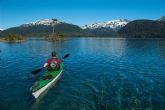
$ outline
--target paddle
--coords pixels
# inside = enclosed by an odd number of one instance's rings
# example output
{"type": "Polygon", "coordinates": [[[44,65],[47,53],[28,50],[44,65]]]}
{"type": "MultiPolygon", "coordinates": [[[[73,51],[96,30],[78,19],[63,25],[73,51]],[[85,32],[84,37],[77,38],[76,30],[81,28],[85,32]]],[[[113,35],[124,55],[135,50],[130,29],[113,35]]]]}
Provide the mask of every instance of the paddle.
{"type": "Polygon", "coordinates": [[[31,74],[35,75],[36,74],[40,72],[43,68],[44,68],[46,67],[43,67],[39,68],[31,72],[31,74]]]}
{"type": "Polygon", "coordinates": [[[61,58],[64,59],[70,56],[70,54],[66,54],[66,55],[61,58]]]}
{"type": "MultiPolygon", "coordinates": [[[[31,72],[31,77],[33,77],[45,68],[47,67],[42,67],[40,68],[39,68],[31,72]]],[[[62,60],[70,56],[70,54],[67,54],[63,56],[62,59],[62,60]]]]}

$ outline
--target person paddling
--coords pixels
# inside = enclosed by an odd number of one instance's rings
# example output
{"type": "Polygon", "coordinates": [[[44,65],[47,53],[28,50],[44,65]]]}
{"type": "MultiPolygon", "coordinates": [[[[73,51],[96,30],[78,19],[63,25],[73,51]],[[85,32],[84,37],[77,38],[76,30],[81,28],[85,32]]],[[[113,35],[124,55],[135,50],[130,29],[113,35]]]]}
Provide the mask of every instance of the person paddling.
{"type": "Polygon", "coordinates": [[[56,57],[56,52],[53,51],[52,54],[52,58],[48,59],[46,63],[45,63],[43,67],[47,67],[49,71],[52,71],[60,69],[60,65],[61,61],[57,58],[56,57]]]}
{"type": "MultiPolygon", "coordinates": [[[[65,59],[70,56],[70,54],[66,54],[66,55],[62,57],[61,61],[57,58],[56,57],[56,52],[52,52],[52,58],[48,59],[46,63],[45,63],[43,67],[36,70],[32,71],[30,77],[32,78],[33,77],[41,71],[43,71],[41,70],[47,67],[48,68],[48,72],[42,77],[42,80],[52,79],[56,77],[51,74],[54,74],[54,70],[57,70],[58,73],[60,69],[60,71],[63,70],[63,65],[61,69],[60,65],[62,65],[59,63],[62,63],[64,59],[65,59]]],[[[29,89],[34,92],[35,88],[39,86],[40,85],[38,81],[36,82],[35,82],[31,88],[29,89]]]]}
{"type": "MultiPolygon", "coordinates": [[[[60,69],[60,65],[61,61],[57,58],[56,57],[56,52],[53,51],[52,54],[52,58],[48,59],[42,68],[38,70],[43,70],[41,69],[47,67],[48,71],[52,71],[59,70],[60,69]]],[[[51,79],[54,77],[50,74],[48,75],[47,75],[42,78],[44,80],[51,79]]],[[[34,84],[30,89],[31,91],[35,90],[33,89],[36,88],[39,84],[40,83],[36,82],[34,84]]],[[[33,77],[34,77],[34,76],[32,73],[33,77]]]]}

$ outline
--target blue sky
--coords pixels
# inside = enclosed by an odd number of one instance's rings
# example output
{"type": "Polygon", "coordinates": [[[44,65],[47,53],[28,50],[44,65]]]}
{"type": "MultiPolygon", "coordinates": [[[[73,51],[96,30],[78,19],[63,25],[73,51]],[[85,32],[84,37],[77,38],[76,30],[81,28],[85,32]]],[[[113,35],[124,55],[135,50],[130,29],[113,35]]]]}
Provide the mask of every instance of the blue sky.
{"type": "Polygon", "coordinates": [[[66,22],[75,24],[81,26],[87,24],[106,21],[116,19],[125,19],[125,18],[130,20],[141,19],[157,19],[164,15],[165,15],[165,0],[0,0],[0,27],[1,29],[5,29],[23,24],[24,23],[30,22],[46,18],[56,18],[66,22]]]}

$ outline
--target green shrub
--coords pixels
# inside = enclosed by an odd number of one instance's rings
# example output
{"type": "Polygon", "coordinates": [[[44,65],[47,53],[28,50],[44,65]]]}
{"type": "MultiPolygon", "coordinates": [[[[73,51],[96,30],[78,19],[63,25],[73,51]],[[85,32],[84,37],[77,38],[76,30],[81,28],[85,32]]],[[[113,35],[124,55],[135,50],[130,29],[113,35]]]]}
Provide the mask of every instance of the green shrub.
{"type": "Polygon", "coordinates": [[[55,32],[57,33],[50,34],[49,36],[45,37],[46,40],[53,41],[57,41],[64,40],[64,35],[61,33],[59,32],[55,32]]]}
{"type": "Polygon", "coordinates": [[[6,41],[13,42],[25,40],[25,38],[24,37],[20,35],[15,35],[11,34],[6,37],[5,38],[6,41]]]}

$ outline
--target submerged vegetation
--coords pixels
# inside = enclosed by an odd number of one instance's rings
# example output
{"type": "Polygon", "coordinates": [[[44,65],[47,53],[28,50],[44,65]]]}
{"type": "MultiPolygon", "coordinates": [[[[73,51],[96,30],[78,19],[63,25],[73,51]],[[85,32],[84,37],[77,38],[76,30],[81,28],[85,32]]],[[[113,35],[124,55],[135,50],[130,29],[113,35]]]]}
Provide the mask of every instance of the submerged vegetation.
{"type": "Polygon", "coordinates": [[[58,32],[54,33],[53,33],[49,35],[46,37],[45,38],[46,40],[51,41],[59,41],[64,40],[64,35],[62,33],[58,32]]]}
{"type": "Polygon", "coordinates": [[[11,34],[6,37],[0,38],[0,41],[15,42],[20,42],[25,41],[25,37],[24,37],[21,35],[15,35],[11,34]]]}

